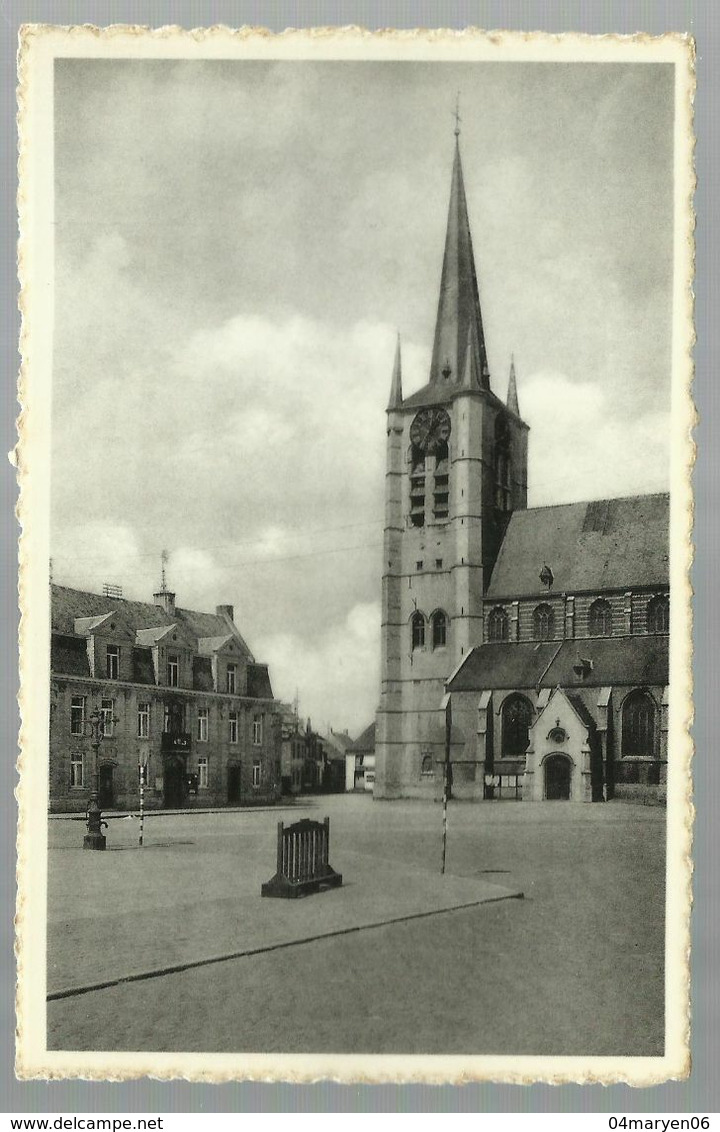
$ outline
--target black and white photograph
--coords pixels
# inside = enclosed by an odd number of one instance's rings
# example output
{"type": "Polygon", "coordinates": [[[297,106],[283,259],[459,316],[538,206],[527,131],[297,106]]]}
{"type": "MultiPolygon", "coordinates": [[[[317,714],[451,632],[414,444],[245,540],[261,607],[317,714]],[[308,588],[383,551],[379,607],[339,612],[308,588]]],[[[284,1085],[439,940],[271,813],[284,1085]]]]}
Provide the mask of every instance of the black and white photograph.
{"type": "Polygon", "coordinates": [[[142,33],[30,28],[20,60],[22,353],[20,467],[23,743],[20,768],[19,1075],[231,1079],[663,1081],[689,1073],[690,607],[692,425],[692,50],[688,38],[445,35],[142,33]]]}

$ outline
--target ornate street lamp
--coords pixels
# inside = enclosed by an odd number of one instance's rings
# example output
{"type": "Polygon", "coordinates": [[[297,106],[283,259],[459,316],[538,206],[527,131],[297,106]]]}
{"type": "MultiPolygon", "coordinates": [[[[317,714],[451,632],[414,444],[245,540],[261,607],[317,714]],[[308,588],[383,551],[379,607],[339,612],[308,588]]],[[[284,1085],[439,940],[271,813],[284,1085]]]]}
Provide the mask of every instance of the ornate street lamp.
{"type": "Polygon", "coordinates": [[[84,838],[83,849],[106,850],[106,838],[102,831],[103,826],[107,829],[107,822],[102,821],[102,814],[99,804],[99,750],[101,742],[104,737],[104,722],[101,713],[94,709],[89,718],[91,733],[91,745],[93,752],[93,768],[92,785],[87,812],[87,833],[84,838]]]}

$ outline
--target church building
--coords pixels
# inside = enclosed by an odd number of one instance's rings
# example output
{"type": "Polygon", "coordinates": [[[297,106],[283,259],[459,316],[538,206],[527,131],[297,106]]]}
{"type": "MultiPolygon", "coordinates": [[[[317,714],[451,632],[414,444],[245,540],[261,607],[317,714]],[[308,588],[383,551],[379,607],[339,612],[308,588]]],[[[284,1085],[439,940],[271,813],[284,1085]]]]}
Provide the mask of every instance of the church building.
{"type": "Polygon", "coordinates": [[[663,800],[667,760],[669,593],[669,496],[660,494],[527,508],[528,424],[522,419],[515,364],[511,363],[506,403],[492,392],[457,131],[449,210],[429,382],[416,393],[403,398],[400,345],[398,341],[388,406],[382,611],[381,698],[376,720],[375,798],[438,797],[442,789],[449,714],[452,794],[458,798],[595,801],[616,797],[663,800]]]}

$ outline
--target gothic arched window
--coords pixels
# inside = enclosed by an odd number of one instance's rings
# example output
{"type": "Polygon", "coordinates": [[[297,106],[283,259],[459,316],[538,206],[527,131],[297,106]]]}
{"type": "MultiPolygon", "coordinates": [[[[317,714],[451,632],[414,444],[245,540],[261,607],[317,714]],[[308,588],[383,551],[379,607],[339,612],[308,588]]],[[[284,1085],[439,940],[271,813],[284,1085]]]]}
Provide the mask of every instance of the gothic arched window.
{"type": "Polygon", "coordinates": [[[612,635],[612,609],[610,603],[604,599],[598,599],[591,604],[589,611],[589,632],[591,636],[608,636],[612,635]]]}
{"type": "Polygon", "coordinates": [[[508,639],[508,617],[504,608],[499,606],[492,609],[488,617],[488,637],[489,641],[504,641],[508,639]]]}
{"type": "Polygon", "coordinates": [[[655,724],[656,708],[654,702],[648,693],[638,689],[630,693],[625,699],[622,710],[622,744],[621,751],[623,756],[634,756],[655,757],[655,724]]]}
{"type": "Polygon", "coordinates": [[[499,416],[495,423],[495,452],[494,463],[495,485],[495,503],[497,508],[502,511],[511,511],[511,478],[510,437],[509,428],[506,418],[499,416]]]}
{"type": "Polygon", "coordinates": [[[421,612],[414,613],[411,621],[412,639],[412,650],[424,647],[425,643],[425,618],[421,612]]]}
{"type": "Polygon", "coordinates": [[[432,627],[432,645],[433,649],[444,647],[446,645],[447,629],[447,617],[443,611],[438,611],[433,614],[431,621],[432,627]]]}
{"type": "Polygon", "coordinates": [[[501,748],[503,757],[519,757],[524,755],[529,745],[529,729],[532,723],[533,709],[529,701],[523,696],[519,694],[512,694],[505,699],[501,708],[502,728],[501,748]]]}
{"type": "Polygon", "coordinates": [[[424,755],[422,759],[421,770],[421,775],[426,776],[433,776],[433,768],[432,757],[429,755],[424,755]]]}
{"type": "Polygon", "coordinates": [[[650,633],[665,633],[669,632],[669,599],[667,595],[663,595],[652,599],[648,604],[647,611],[647,631],[650,633]]]}
{"type": "Polygon", "coordinates": [[[533,616],[533,631],[535,639],[542,640],[549,640],[554,638],[554,614],[552,608],[547,604],[541,604],[534,609],[533,616]]]}

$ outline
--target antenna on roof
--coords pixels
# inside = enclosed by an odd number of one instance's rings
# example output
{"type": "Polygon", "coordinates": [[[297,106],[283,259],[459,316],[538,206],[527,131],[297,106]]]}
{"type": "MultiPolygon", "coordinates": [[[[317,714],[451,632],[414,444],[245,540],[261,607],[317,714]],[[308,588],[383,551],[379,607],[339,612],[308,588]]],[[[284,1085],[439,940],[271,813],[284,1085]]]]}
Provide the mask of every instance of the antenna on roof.
{"type": "Polygon", "coordinates": [[[168,550],[163,549],[161,553],[161,592],[163,593],[167,592],[166,577],[166,572],[165,568],[169,558],[168,550]]]}

